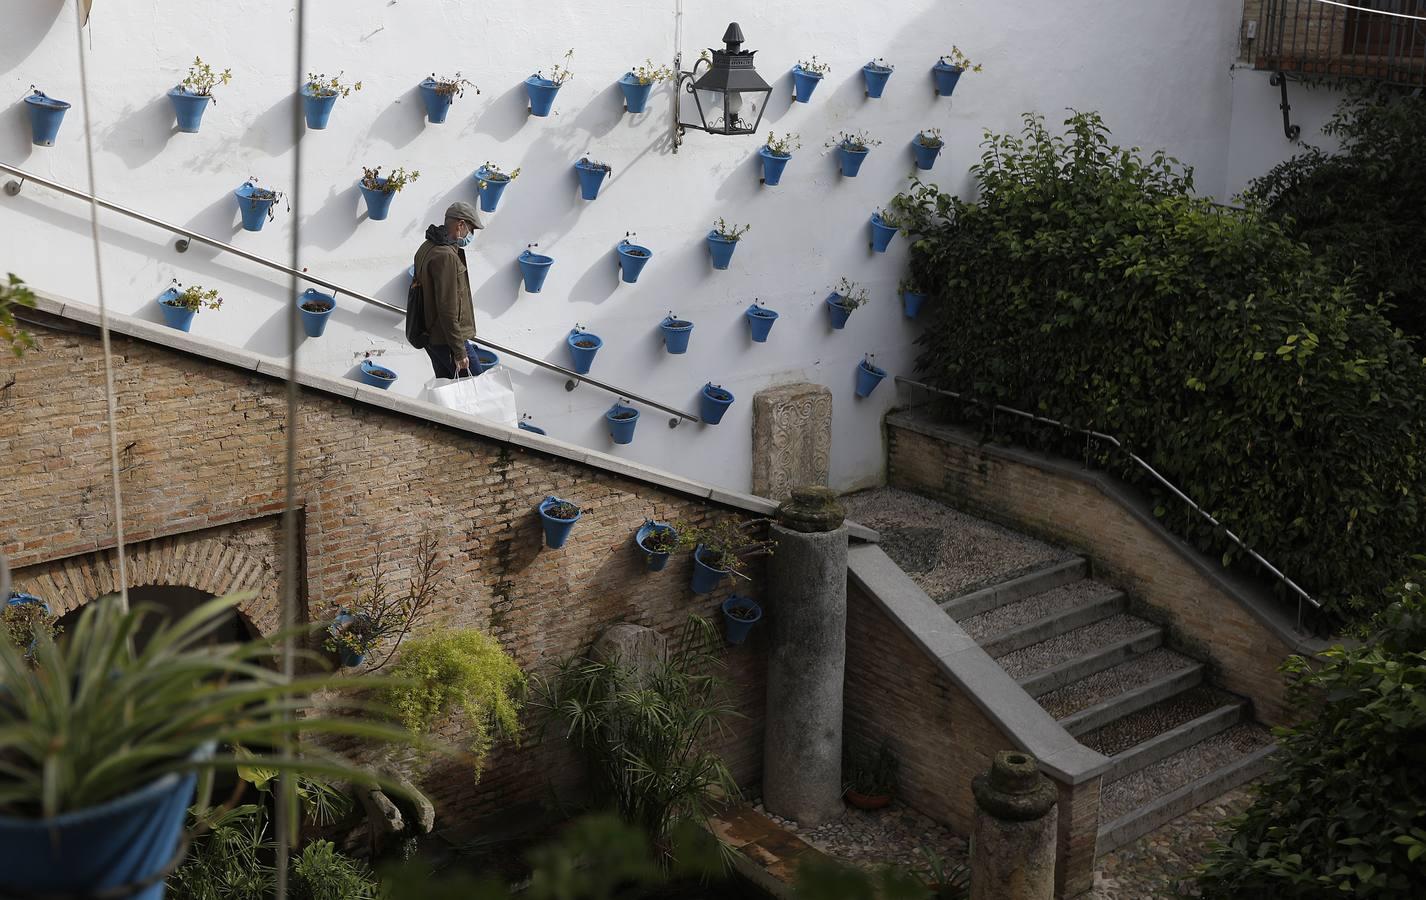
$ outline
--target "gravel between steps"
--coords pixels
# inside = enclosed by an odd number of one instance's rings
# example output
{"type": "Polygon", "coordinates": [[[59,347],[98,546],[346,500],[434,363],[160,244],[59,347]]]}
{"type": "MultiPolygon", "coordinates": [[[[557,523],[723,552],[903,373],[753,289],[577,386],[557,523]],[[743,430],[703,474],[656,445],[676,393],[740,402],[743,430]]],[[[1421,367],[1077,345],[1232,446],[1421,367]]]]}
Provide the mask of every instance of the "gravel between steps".
{"type": "Polygon", "coordinates": [[[1165,648],[1158,648],[1117,665],[1037,697],[1039,704],[1056,719],[1062,719],[1178,671],[1192,667],[1195,661],[1165,648]]]}
{"type": "Polygon", "coordinates": [[[1210,737],[1148,767],[1107,785],[1102,789],[1100,819],[1102,825],[1130,812],[1151,801],[1271,743],[1271,734],[1261,726],[1244,723],[1210,737]]]}
{"type": "Polygon", "coordinates": [[[1224,706],[1238,704],[1238,699],[1225,692],[1207,685],[1199,686],[1124,717],[1079,737],[1080,743],[1107,756],[1112,756],[1224,706]]]}
{"type": "Polygon", "coordinates": [[[1086,654],[1106,645],[1135,636],[1152,627],[1151,623],[1129,614],[1118,614],[1056,637],[1001,656],[996,660],[1012,678],[1019,679],[1086,654]]]}
{"type": "Polygon", "coordinates": [[[1021,600],[967,618],[959,622],[968,635],[980,643],[1055,614],[1063,613],[1116,593],[1114,587],[1086,579],[1036,594],[1021,600]]]}

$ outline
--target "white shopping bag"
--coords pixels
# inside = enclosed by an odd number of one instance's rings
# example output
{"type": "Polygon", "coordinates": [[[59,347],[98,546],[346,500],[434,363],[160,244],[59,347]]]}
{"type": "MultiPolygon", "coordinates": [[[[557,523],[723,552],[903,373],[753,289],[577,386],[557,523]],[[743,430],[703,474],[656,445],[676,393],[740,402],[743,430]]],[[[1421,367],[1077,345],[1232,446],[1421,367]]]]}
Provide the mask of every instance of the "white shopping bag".
{"type": "Polygon", "coordinates": [[[508,370],[502,366],[496,366],[475,377],[459,373],[456,379],[433,378],[425,384],[426,399],[434,404],[513,428],[517,427],[519,418],[513,389],[508,370]]]}

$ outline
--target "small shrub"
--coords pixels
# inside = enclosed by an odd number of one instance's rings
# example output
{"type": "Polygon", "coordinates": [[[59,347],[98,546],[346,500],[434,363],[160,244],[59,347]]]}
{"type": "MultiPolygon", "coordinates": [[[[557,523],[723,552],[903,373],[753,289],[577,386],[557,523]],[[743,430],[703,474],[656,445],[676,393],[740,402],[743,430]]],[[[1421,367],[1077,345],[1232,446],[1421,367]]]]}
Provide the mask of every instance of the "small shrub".
{"type": "Polygon", "coordinates": [[[340,853],[329,840],[317,840],[307,845],[291,862],[292,882],[288,896],[294,900],[378,900],[381,894],[379,887],[364,863],[340,853]]]}
{"type": "Polygon", "coordinates": [[[730,224],[726,222],[724,218],[720,217],[715,221],[713,229],[716,234],[724,240],[736,242],[751,229],[751,224],[740,227],[735,224],[730,224]]]}
{"type": "MultiPolygon", "coordinates": [[[[212,97],[213,88],[220,84],[225,85],[231,81],[232,75],[230,69],[225,69],[220,72],[216,71],[199,57],[195,57],[194,63],[190,67],[180,85],[187,94],[212,97]]],[[[216,106],[216,97],[212,101],[216,106]]]]}
{"type": "Polygon", "coordinates": [[[788,157],[797,149],[801,148],[800,137],[797,133],[786,133],[779,137],[775,133],[770,131],[765,144],[771,154],[778,157],[788,157]]]}
{"type": "Polygon", "coordinates": [[[345,84],[340,80],[344,72],[339,72],[338,74],[329,78],[324,74],[309,74],[306,84],[307,90],[315,96],[326,97],[338,96],[347,97],[352,91],[362,91],[362,82],[358,81],[349,85],[345,84]]]}
{"type": "Polygon", "coordinates": [[[405,186],[420,178],[420,171],[413,171],[409,172],[401,166],[389,172],[383,181],[380,166],[373,168],[363,167],[363,176],[361,180],[361,185],[369,190],[379,190],[386,193],[393,193],[401,191],[405,186]]]}
{"type": "Polygon", "coordinates": [[[18,326],[14,311],[18,308],[33,308],[35,304],[34,294],[25,284],[23,280],[13,273],[8,273],[8,283],[0,285],[0,347],[8,346],[16,357],[23,355],[24,351],[33,347],[35,343],[32,334],[18,326]]]}
{"type": "Polygon", "coordinates": [[[217,289],[204,289],[201,285],[193,284],[186,287],[175,278],[171,283],[172,288],[180,289],[177,296],[168,302],[172,305],[198,312],[204,309],[219,309],[223,301],[217,289]]]}

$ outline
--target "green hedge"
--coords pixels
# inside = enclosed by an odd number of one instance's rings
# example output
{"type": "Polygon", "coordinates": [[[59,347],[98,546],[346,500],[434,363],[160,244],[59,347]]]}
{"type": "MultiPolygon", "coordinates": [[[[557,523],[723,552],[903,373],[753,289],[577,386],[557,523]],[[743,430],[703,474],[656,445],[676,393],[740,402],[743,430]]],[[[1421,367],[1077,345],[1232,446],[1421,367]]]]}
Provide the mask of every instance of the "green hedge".
{"type": "MultiPolygon", "coordinates": [[[[913,239],[912,280],[931,293],[917,366],[933,384],[1116,435],[1332,610],[1337,620],[1359,616],[1354,595],[1374,597],[1406,570],[1404,560],[1424,545],[1422,414],[1426,411],[1426,367],[1371,303],[1258,212],[1230,210],[1193,195],[1191,172],[1169,157],[1111,146],[1104,122],[1093,113],[1072,115],[1064,136],[1050,134],[1039,117],[1027,115],[1021,136],[987,134],[982,162],[972,168],[977,199],[961,200],[919,183],[892,204],[913,239]]],[[[1163,498],[1157,510],[1169,527],[1231,563],[1240,553],[1178,500],[1163,498]]]]}

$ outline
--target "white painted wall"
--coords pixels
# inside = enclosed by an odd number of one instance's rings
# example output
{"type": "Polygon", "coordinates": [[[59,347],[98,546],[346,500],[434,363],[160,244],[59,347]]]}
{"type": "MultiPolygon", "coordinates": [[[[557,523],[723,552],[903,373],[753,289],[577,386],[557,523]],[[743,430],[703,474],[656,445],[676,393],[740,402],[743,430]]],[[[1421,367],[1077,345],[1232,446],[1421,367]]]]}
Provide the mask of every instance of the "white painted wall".
{"type": "MultiPolygon", "coordinates": [[[[868,351],[891,372],[911,374],[917,326],[902,316],[894,293],[907,253],[902,238],[883,256],[869,253],[866,217],[904,185],[912,168],[908,143],[921,127],[941,126],[949,143],[931,176],[947,190],[965,191],[984,129],[1014,129],[1027,109],[1060,120],[1066,107],[1101,110],[1119,142],[1168,151],[1196,168],[1201,190],[1221,195],[1292,148],[1273,140],[1276,94],[1246,87],[1260,73],[1231,73],[1241,11],[1235,0],[1045,0],[770,3],[747,0],[687,4],[681,20],[685,58],[716,43],[730,20],[739,21],[774,94],[762,130],[799,131],[803,145],[776,189],[758,185],[757,139],[690,134],[680,154],[670,153],[668,86],[637,117],[624,114],[615,79],[645,57],[671,63],[679,23],[677,0],[492,4],[453,0],[316,0],[307,3],[306,68],[364,81],[365,90],[339,101],[328,130],[302,134],[301,217],[282,213],[258,235],[241,231],[231,191],[250,173],[279,188],[293,189],[294,17],[290,2],[98,2],[87,35],[98,194],[277,259],[287,259],[291,229],[300,228],[302,267],[398,304],[404,303],[407,267],[425,229],[451,200],[476,197],[470,174],[485,159],[523,170],[476,241],[472,274],[481,334],[563,364],[567,329],[582,321],[607,342],[591,374],[692,411],[704,381],[722,382],[739,398],[720,426],[666,427],[663,415],[646,414],[624,456],[734,489],[749,487],[752,396],[764,386],[801,380],[824,382],[835,392],[833,484],[845,487],[877,480],[882,462],[879,417],[894,398],[890,383],[862,402],[852,396],[854,365],[868,351]],[[176,134],[166,92],[196,54],[235,73],[196,135],[176,134]],[[389,221],[368,222],[355,182],[363,164],[420,169],[422,179],[397,197],[389,221]],[[576,78],[562,89],[549,119],[526,118],[523,78],[572,47],[576,78]],[[461,70],[484,92],[458,99],[445,125],[426,125],[416,83],[427,74],[461,70]],[[855,180],[841,179],[824,143],[840,129],[866,129],[883,140],[855,180]],[[841,274],[870,286],[874,302],[854,314],[845,332],[828,329],[822,299],[841,274]],[[934,97],[928,67],[955,43],[986,69],[963,78],[953,101],[934,97]],[[709,266],[703,235],[717,216],[754,226],[724,273],[709,266]],[[618,284],[612,247],[630,229],[656,253],[637,286],[618,284]],[[541,295],[522,294],[515,256],[531,240],[558,259],[541,295]],[[834,66],[809,105],[791,104],[791,64],[815,53],[834,66]],[[597,201],[581,202],[571,164],[586,150],[616,167],[597,201]],[[697,323],[688,355],[665,355],[656,324],[670,308],[697,323]],[[767,345],[749,342],[741,312],[755,296],[782,314],[767,345]],[[865,100],[859,67],[874,55],[898,65],[882,100],[865,100]]],[[[119,311],[159,319],[153,299],[173,276],[221,289],[225,306],[199,315],[193,331],[274,356],[284,355],[287,284],[266,269],[198,247],[179,255],[169,234],[104,213],[103,262],[108,302],[119,311]]],[[[21,103],[0,111],[0,159],[65,183],[86,184],[73,2],[0,0],[0,87],[18,100],[31,82],[74,104],[54,148],[32,147],[21,103]]],[[[85,205],[28,185],[18,198],[0,197],[0,266],[51,292],[93,303],[95,279],[85,205]]],[[[299,363],[315,371],[346,373],[364,351],[375,351],[402,376],[393,390],[415,395],[430,372],[424,355],[404,347],[397,316],[346,299],[322,339],[305,341],[299,363]]],[[[522,405],[552,436],[610,450],[602,415],[613,399],[587,386],[566,394],[561,380],[519,363],[512,366],[522,405]]]]}

